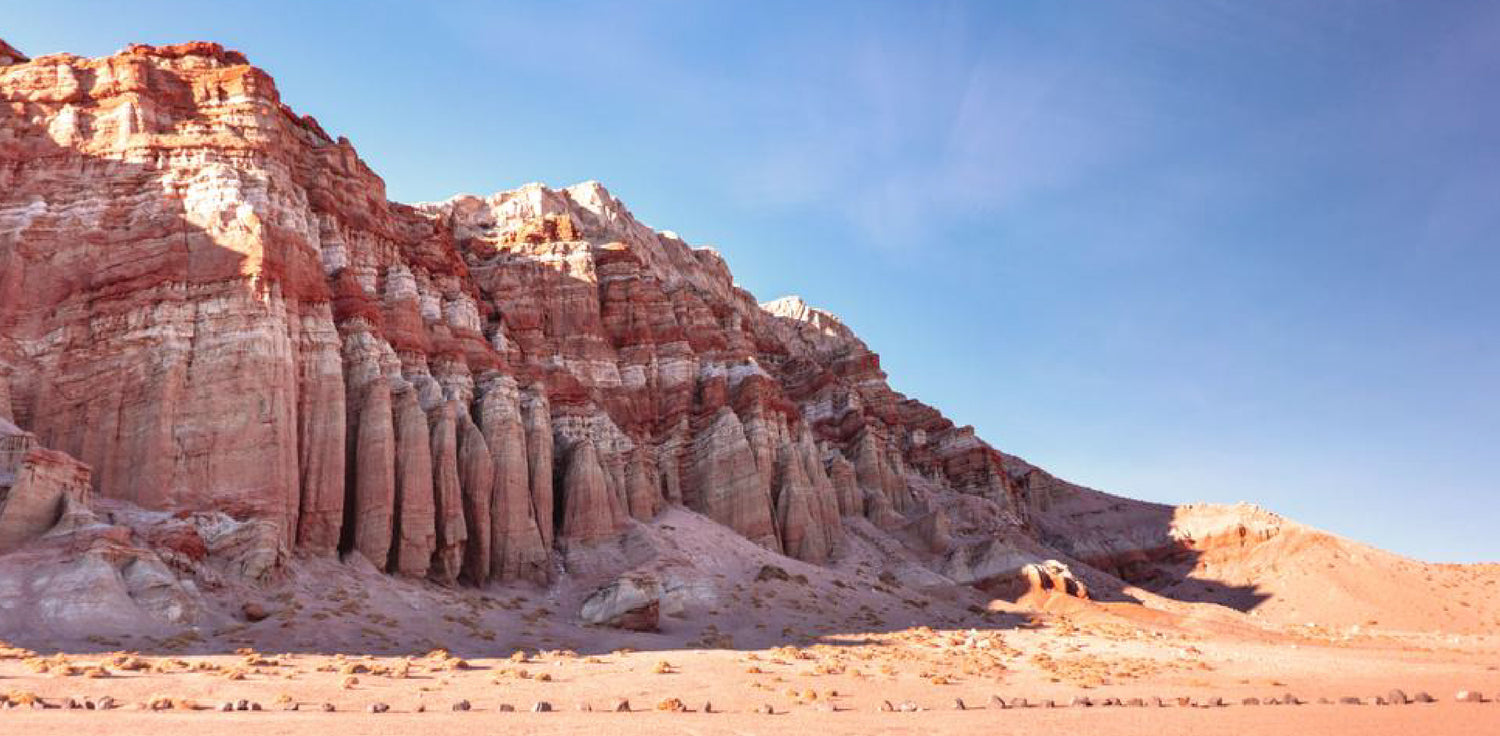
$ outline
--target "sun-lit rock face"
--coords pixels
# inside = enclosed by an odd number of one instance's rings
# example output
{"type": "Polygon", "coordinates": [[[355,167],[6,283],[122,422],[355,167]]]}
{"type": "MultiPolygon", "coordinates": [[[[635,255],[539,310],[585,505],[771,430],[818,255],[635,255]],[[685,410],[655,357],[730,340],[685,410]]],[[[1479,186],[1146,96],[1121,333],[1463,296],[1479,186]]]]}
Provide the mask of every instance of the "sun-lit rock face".
{"type": "Polygon", "coordinates": [[[509,192],[411,206],[395,203],[349,143],[283,105],[271,77],[219,45],[133,46],[109,58],[27,57],[0,42],[0,47],[0,299],[0,409],[40,443],[89,465],[95,494],[155,510],[220,512],[271,523],[287,545],[311,555],[356,552],[384,571],[445,581],[549,580],[558,549],[607,541],[672,504],[690,507],[767,548],[817,562],[836,556],[846,518],[864,516],[891,530],[922,517],[927,494],[957,492],[986,499],[1006,525],[1024,528],[1028,510],[999,453],[937,412],[890,389],[877,357],[838,318],[792,297],[761,305],[734,283],[723,257],[642,224],[597,181],[557,190],[534,183],[509,192]]]}

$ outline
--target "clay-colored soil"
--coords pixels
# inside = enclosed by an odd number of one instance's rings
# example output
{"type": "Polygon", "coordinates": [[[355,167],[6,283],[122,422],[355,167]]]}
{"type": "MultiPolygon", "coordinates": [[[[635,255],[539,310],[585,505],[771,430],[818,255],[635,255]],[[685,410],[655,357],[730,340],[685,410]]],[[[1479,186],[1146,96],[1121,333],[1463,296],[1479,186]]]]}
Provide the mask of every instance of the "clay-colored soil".
{"type": "MultiPolygon", "coordinates": [[[[46,655],[11,649],[0,662],[0,692],[19,702],[30,692],[51,705],[109,695],[121,704],[112,711],[0,709],[0,731],[30,734],[234,732],[240,734],[413,733],[466,733],[503,728],[517,733],[765,733],[812,730],[822,733],[957,733],[962,732],[1172,734],[1237,733],[1500,733],[1500,639],[1479,636],[1271,637],[1265,641],[1193,633],[1191,627],[1123,624],[1112,614],[1077,612],[1071,616],[1039,615],[1034,624],[1001,630],[937,630],[918,628],[871,635],[852,633],[825,638],[839,643],[752,650],[712,649],[629,651],[595,654],[547,651],[463,660],[442,652],[411,657],[258,652],[193,656],[105,653],[46,655]],[[1346,705],[1339,698],[1386,696],[1392,689],[1433,694],[1441,702],[1427,705],[1346,705]],[[1143,698],[1148,705],[1038,708],[1045,698],[1067,706],[1079,695],[1094,700],[1143,698]],[[218,712],[221,703],[244,699],[261,705],[263,712],[218,712]],[[1243,698],[1282,699],[1291,693],[1302,705],[1243,705],[1243,698]],[[998,709],[990,698],[1027,698],[1033,707],[998,709]],[[1490,703],[1454,702],[1460,689],[1479,690],[1490,703]],[[1196,704],[1222,697],[1225,707],[1183,707],[1179,697],[1196,704]],[[143,709],[155,699],[174,707],[157,713],[143,709]],[[629,699],[631,713],[611,712],[619,698],[629,699]],[[551,704],[555,713],[529,713],[540,700],[551,704]],[[688,712],[658,711],[676,698],[688,712]],[[374,702],[391,706],[387,714],[366,712],[374,702]],[[472,704],[468,713],[451,710],[460,699],[472,704]],[[881,710],[888,700],[898,713],[881,710]],[[921,711],[899,712],[908,703],[921,711]]],[[[599,646],[611,635],[596,631],[599,646]]]]}

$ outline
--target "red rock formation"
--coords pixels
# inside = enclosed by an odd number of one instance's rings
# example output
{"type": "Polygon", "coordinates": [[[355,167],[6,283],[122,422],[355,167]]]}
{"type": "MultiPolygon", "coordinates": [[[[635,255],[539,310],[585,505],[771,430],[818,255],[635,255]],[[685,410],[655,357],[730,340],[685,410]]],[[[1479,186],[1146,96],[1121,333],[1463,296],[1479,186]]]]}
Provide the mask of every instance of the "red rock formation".
{"type": "Polygon", "coordinates": [[[0,67],[29,61],[29,58],[3,40],[0,40],[0,67]]]}
{"type": "Polygon", "coordinates": [[[777,484],[777,524],[785,555],[813,563],[825,562],[832,551],[832,543],[825,522],[821,517],[818,500],[807,477],[804,463],[798,453],[787,445],[780,462],[777,484]]]}
{"type": "MultiPolygon", "coordinates": [[[[490,514],[491,528],[491,571],[494,577],[546,582],[550,574],[548,546],[541,535],[531,493],[531,474],[529,470],[526,435],[522,423],[515,381],[508,377],[495,377],[487,385],[481,403],[481,428],[491,451],[495,473],[490,514]]],[[[547,490],[550,495],[550,481],[547,490]]]]}
{"type": "MultiPolygon", "coordinates": [[[[397,454],[391,391],[388,383],[378,376],[363,388],[363,398],[358,403],[359,411],[350,424],[356,428],[352,450],[352,502],[346,510],[346,531],[351,537],[348,545],[378,567],[384,568],[389,560],[395,519],[397,454]]],[[[356,407],[356,402],[350,401],[350,408],[356,407]]]]}
{"type": "Polygon", "coordinates": [[[467,537],[467,528],[463,512],[463,493],[460,480],[455,402],[445,401],[430,412],[431,434],[431,454],[433,478],[434,514],[436,530],[435,545],[429,574],[439,582],[451,583],[457,580],[460,573],[467,537]]]}
{"type": "Polygon", "coordinates": [[[614,537],[622,527],[624,520],[617,512],[617,505],[612,501],[610,491],[593,442],[585,437],[570,450],[563,487],[565,505],[561,541],[568,543],[594,543],[614,537]]]}
{"type": "Polygon", "coordinates": [[[33,446],[25,455],[13,476],[0,485],[0,554],[11,551],[45,533],[59,521],[67,503],[86,503],[90,486],[90,469],[64,453],[33,446]]]}
{"type": "Polygon", "coordinates": [[[17,424],[92,466],[95,492],[153,509],[218,511],[263,521],[305,553],[357,552],[387,571],[442,580],[549,579],[556,542],[603,539],[673,503],[683,504],[772,549],[820,560],[837,551],[845,516],[864,515],[893,530],[922,512],[921,494],[958,492],[989,499],[1020,529],[1031,512],[998,453],[930,408],[890,390],[876,356],[838,319],[795,298],[760,305],[734,282],[719,254],[646,227],[597,182],[556,190],[541,186],[412,207],[392,202],[351,145],[283,105],[272,79],[235,51],[197,42],[169,47],[136,46],[101,60],[59,54],[34,60],[0,47],[0,209],[0,368],[17,424]]]}
{"type": "Polygon", "coordinates": [[[414,388],[405,387],[394,395],[396,453],[395,522],[389,567],[390,571],[413,577],[422,577],[428,575],[436,545],[436,523],[431,442],[426,416],[417,401],[414,388]]]}
{"type": "Polygon", "coordinates": [[[485,437],[466,412],[459,412],[457,416],[458,424],[458,464],[460,486],[462,491],[462,508],[467,537],[463,566],[463,577],[470,582],[480,585],[491,578],[492,547],[492,521],[490,516],[493,501],[492,494],[496,471],[485,437]]]}

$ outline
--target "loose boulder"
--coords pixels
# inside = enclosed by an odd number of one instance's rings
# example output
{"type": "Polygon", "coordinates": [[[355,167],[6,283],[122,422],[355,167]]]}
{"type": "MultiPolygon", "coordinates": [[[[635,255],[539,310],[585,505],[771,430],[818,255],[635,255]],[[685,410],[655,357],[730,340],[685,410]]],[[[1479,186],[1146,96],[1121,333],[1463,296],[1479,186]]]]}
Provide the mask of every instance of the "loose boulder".
{"type": "Polygon", "coordinates": [[[655,631],[659,629],[660,605],[662,586],[654,576],[642,573],[624,575],[592,593],[583,603],[580,612],[580,617],[586,624],[638,631],[655,631]]]}

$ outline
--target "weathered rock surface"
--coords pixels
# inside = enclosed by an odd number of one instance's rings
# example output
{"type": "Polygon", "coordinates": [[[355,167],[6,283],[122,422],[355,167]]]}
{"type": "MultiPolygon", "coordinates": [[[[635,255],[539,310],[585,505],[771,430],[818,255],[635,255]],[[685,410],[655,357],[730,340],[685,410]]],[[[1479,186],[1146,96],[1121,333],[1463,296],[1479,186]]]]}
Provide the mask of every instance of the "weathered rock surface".
{"type": "Polygon", "coordinates": [[[591,594],[584,600],[580,612],[580,618],[584,623],[640,631],[656,631],[659,626],[662,587],[659,581],[650,575],[637,573],[624,575],[591,594]]]}
{"type": "Polygon", "coordinates": [[[14,550],[45,533],[60,521],[68,504],[86,504],[90,493],[90,469],[62,452],[32,446],[22,457],[9,485],[0,485],[0,554],[14,550]]]}
{"type": "Polygon", "coordinates": [[[625,523],[618,501],[608,487],[606,477],[593,442],[584,438],[570,450],[563,484],[564,516],[561,539],[570,543],[593,543],[613,538],[625,523]]]}
{"type": "Polygon", "coordinates": [[[414,389],[406,388],[393,396],[395,407],[395,437],[397,446],[395,460],[396,484],[395,488],[396,514],[390,564],[391,571],[414,577],[424,577],[429,571],[436,546],[436,521],[431,443],[426,416],[417,400],[414,389]]]}
{"type": "Polygon", "coordinates": [[[596,181],[557,190],[540,185],[413,206],[394,203],[350,143],[282,104],[272,77],[215,43],[134,47],[98,60],[62,54],[32,60],[0,43],[0,100],[11,113],[0,120],[0,410],[47,447],[90,465],[93,495],[163,512],[223,513],[307,555],[356,554],[386,572],[441,581],[551,580],[559,546],[601,543],[680,504],[771,550],[819,563],[839,558],[848,517],[866,517],[888,532],[916,528],[923,554],[946,554],[954,536],[930,510],[929,497],[963,495],[985,505],[983,533],[1030,534],[1038,508],[1017,465],[936,411],[889,388],[877,357],[837,318],[794,297],[760,304],[734,281],[720,255],[646,226],[596,181]]]}

